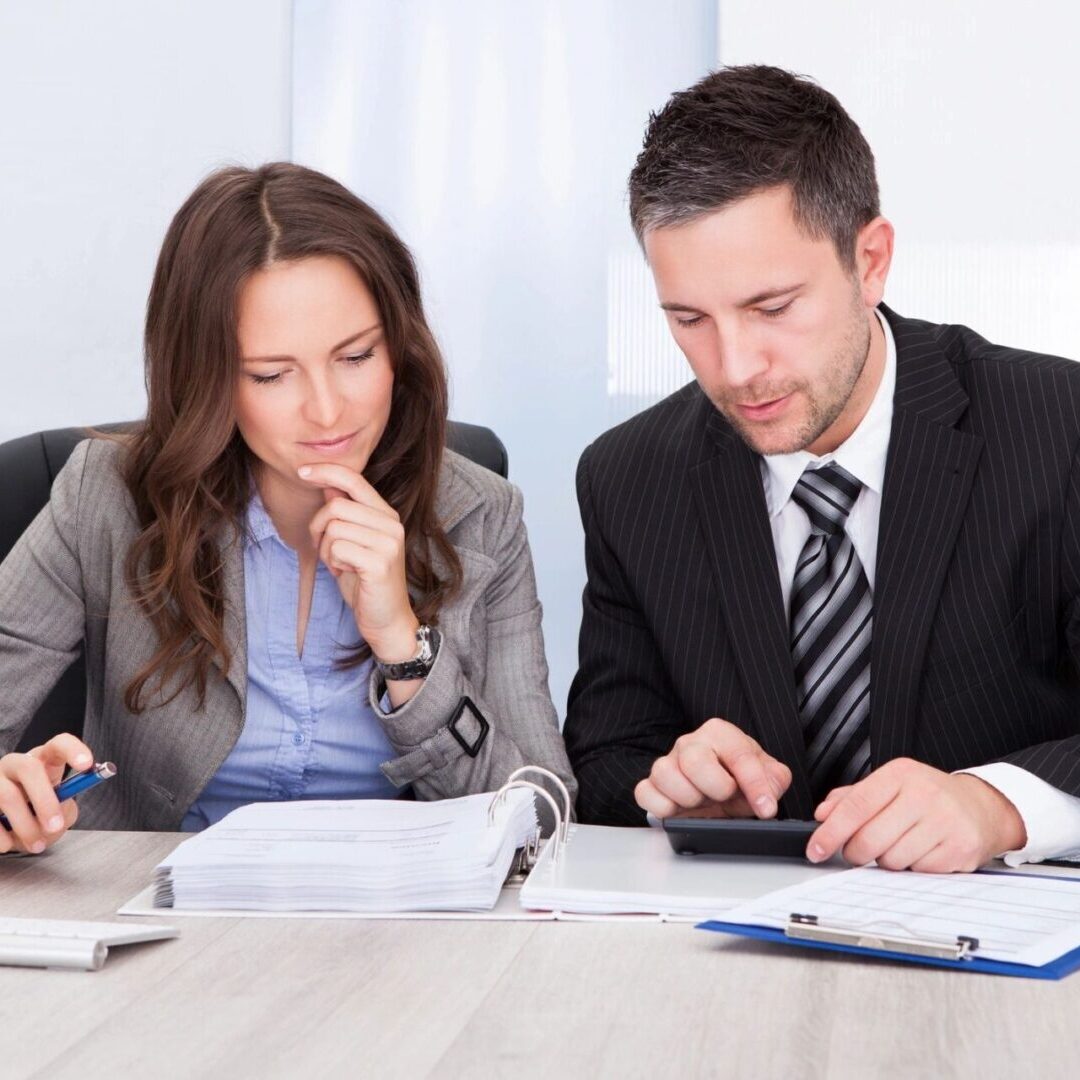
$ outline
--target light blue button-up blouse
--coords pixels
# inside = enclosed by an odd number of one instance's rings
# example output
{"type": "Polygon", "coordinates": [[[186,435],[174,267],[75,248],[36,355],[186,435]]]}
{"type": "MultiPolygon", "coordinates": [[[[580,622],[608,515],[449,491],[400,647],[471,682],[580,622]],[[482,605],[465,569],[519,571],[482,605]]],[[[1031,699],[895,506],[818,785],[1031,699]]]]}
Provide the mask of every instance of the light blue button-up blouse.
{"type": "Polygon", "coordinates": [[[194,832],[220,820],[227,812],[249,802],[303,799],[393,798],[401,794],[378,768],[396,755],[367,700],[371,661],[343,671],[334,662],[359,639],[355,620],[330,571],[319,562],[302,657],[297,655],[296,636],[299,590],[299,562],[295,552],[282,542],[257,493],[248,506],[244,556],[248,667],[245,723],[237,743],[185,817],[180,828],[194,832]]]}

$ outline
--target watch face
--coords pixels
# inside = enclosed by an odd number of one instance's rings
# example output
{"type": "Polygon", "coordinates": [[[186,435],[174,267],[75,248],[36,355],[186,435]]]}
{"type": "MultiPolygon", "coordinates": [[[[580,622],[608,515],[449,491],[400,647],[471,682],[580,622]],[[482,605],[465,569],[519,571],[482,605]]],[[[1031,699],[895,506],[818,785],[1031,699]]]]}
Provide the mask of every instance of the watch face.
{"type": "Polygon", "coordinates": [[[433,657],[434,653],[432,639],[432,630],[426,625],[421,625],[417,630],[416,635],[419,645],[419,652],[416,660],[423,662],[430,661],[433,657]]]}

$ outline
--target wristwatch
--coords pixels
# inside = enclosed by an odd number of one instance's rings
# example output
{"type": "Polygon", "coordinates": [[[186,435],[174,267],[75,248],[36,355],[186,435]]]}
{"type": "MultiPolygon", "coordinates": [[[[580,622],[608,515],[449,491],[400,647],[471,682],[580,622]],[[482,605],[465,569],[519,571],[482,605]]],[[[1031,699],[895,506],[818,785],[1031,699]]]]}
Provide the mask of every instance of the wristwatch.
{"type": "Polygon", "coordinates": [[[426,678],[433,666],[439,649],[439,635],[437,630],[422,624],[416,629],[417,653],[412,659],[395,663],[385,663],[373,656],[376,668],[384,681],[406,681],[426,678]]]}

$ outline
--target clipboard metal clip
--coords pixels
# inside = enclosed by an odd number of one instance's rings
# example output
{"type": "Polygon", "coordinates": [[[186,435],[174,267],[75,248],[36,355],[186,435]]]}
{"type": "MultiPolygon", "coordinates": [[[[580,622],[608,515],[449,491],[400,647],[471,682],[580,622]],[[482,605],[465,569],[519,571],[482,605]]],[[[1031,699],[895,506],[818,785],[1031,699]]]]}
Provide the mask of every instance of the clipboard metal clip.
{"type": "MultiPolygon", "coordinates": [[[[969,959],[979,946],[978,938],[960,935],[955,938],[937,938],[921,936],[898,936],[873,929],[873,923],[860,926],[833,924],[823,926],[815,915],[791,913],[785,928],[785,934],[788,938],[844,945],[873,950],[955,961],[969,959]]],[[[876,924],[893,926],[907,933],[902,924],[889,922],[876,924]]]]}

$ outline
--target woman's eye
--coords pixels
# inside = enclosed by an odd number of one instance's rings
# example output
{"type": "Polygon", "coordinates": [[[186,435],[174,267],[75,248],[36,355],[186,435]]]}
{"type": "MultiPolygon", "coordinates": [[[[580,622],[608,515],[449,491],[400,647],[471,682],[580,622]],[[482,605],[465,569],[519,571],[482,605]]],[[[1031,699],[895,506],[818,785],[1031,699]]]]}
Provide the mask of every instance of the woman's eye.
{"type": "Polygon", "coordinates": [[[270,375],[249,374],[252,381],[258,385],[266,385],[275,383],[279,381],[281,377],[281,372],[270,375]]]}
{"type": "Polygon", "coordinates": [[[364,361],[372,358],[374,354],[374,346],[372,348],[362,353],[349,355],[342,357],[343,361],[348,364],[355,366],[360,364],[364,361]]]}

